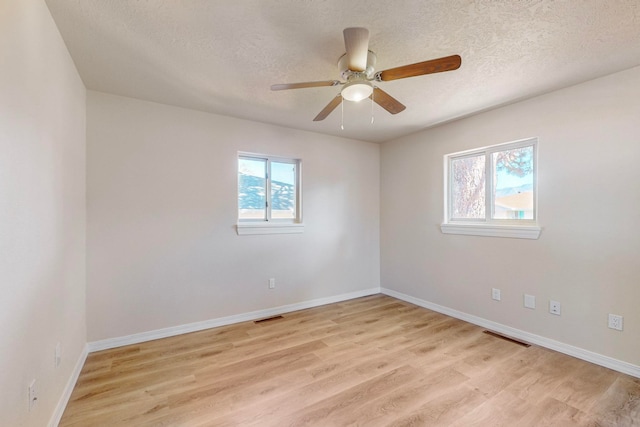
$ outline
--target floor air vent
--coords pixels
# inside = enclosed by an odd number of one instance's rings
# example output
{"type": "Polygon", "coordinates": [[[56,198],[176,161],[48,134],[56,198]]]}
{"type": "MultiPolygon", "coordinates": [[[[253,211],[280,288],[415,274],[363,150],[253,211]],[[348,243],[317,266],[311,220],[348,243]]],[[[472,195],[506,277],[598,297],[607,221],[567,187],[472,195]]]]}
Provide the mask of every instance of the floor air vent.
{"type": "Polygon", "coordinates": [[[255,319],[254,323],[262,323],[271,321],[281,319],[284,317],[280,315],[277,315],[277,316],[256,320],[255,319]]]}
{"type": "Polygon", "coordinates": [[[482,332],[484,333],[513,343],[526,347],[530,347],[532,345],[531,344],[500,334],[492,331],[486,330],[482,332]]]}

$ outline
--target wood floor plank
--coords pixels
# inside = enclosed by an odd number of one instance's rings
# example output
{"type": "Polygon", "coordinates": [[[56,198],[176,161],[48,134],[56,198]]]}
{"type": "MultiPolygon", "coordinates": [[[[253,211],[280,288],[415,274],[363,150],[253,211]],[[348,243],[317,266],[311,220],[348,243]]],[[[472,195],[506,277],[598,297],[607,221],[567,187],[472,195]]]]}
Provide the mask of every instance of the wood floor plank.
{"type": "Polygon", "coordinates": [[[555,398],[585,412],[590,412],[593,406],[597,404],[606,391],[611,387],[618,376],[615,372],[606,368],[600,366],[589,364],[580,364],[575,375],[568,377],[555,389],[549,395],[555,398]]]}
{"type": "Polygon", "coordinates": [[[427,402],[452,390],[457,390],[460,385],[467,381],[467,377],[450,368],[446,368],[432,372],[427,375],[422,373],[399,388],[376,398],[358,408],[353,408],[353,410],[342,418],[346,425],[384,426],[401,418],[407,413],[415,411],[427,402]]]}
{"type": "Polygon", "coordinates": [[[417,409],[398,416],[395,420],[387,424],[389,426],[398,427],[421,426],[449,426],[475,408],[488,401],[479,391],[463,383],[453,389],[445,390],[441,393],[431,389],[429,399],[417,409]]]}
{"type": "Polygon", "coordinates": [[[479,405],[469,412],[449,424],[452,427],[490,426],[501,427],[519,426],[527,413],[535,409],[534,405],[523,399],[508,391],[503,391],[479,405]]]}
{"type": "Polygon", "coordinates": [[[283,420],[283,425],[310,426],[316,425],[333,426],[348,425],[348,417],[353,410],[365,403],[373,396],[383,396],[407,383],[419,373],[416,369],[405,365],[401,367],[379,375],[312,405],[299,410],[283,420]]]}
{"type": "MultiPolygon", "coordinates": [[[[550,426],[566,427],[575,426],[595,427],[602,425],[597,421],[590,417],[583,412],[565,403],[550,397],[547,397],[540,402],[533,411],[531,411],[520,421],[521,425],[527,427],[550,426]]],[[[618,424],[604,424],[613,426],[618,424]]]]}
{"type": "Polygon", "coordinates": [[[604,425],[631,425],[640,426],[640,379],[635,379],[617,376],[614,382],[609,388],[594,404],[591,411],[604,425]]]}
{"type": "Polygon", "coordinates": [[[485,334],[477,326],[383,295],[375,295],[285,314],[281,318],[262,323],[246,322],[89,354],[59,425],[66,426],[267,426],[511,426],[607,426],[640,427],[640,380],[538,346],[525,347],[485,334]]]}

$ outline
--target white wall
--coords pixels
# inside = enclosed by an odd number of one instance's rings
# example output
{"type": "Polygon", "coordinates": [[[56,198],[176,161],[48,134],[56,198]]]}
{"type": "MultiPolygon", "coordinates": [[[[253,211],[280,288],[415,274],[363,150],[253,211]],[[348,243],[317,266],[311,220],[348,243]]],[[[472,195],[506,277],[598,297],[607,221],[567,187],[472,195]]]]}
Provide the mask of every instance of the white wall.
{"type": "Polygon", "coordinates": [[[88,220],[88,280],[87,297],[89,342],[228,316],[379,287],[379,145],[370,143],[321,135],[89,91],[87,104],[88,220]],[[265,235],[237,236],[235,228],[237,213],[237,151],[256,152],[302,159],[304,233],[295,235],[265,235]],[[269,277],[276,278],[276,289],[268,290],[269,277]]]}
{"type": "Polygon", "coordinates": [[[425,131],[383,144],[381,158],[381,286],[424,300],[640,366],[640,233],[637,228],[640,220],[640,67],[629,70],[425,131]],[[539,136],[539,221],[543,229],[539,240],[443,235],[439,229],[443,216],[443,156],[448,153],[526,138],[539,136]],[[624,332],[618,332],[607,328],[607,313],[624,314],[624,332]],[[523,308],[522,297],[524,292],[536,295],[538,307],[535,311],[523,308]],[[562,302],[562,317],[548,314],[548,299],[562,302]],[[491,301],[491,287],[502,288],[502,302],[491,301]]]}
{"type": "Polygon", "coordinates": [[[47,424],[86,344],[85,311],[85,89],[45,4],[39,0],[3,0],[0,4],[0,385],[0,426],[42,426],[47,424]],[[33,412],[28,411],[27,387],[32,379],[37,379],[38,400],[33,412]],[[60,367],[54,368],[54,352],[57,341],[61,343],[62,359],[60,367]]]}

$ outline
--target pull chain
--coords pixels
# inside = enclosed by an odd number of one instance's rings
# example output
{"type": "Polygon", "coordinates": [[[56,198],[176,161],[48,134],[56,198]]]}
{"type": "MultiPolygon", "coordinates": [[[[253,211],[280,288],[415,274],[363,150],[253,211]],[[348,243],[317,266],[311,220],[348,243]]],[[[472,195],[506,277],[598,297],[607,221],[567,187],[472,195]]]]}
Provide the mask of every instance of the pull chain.
{"type": "Polygon", "coordinates": [[[341,98],[341,130],[344,130],[344,98],[341,98]]]}
{"type": "Polygon", "coordinates": [[[370,96],[371,100],[371,124],[375,123],[374,122],[374,100],[375,86],[374,89],[370,96]]]}

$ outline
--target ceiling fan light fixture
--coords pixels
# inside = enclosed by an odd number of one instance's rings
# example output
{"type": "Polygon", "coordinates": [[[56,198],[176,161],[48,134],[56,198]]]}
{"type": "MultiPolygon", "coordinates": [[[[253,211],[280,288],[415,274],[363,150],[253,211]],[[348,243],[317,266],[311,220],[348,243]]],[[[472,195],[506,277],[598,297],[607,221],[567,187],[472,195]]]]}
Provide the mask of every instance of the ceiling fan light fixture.
{"type": "Polygon", "coordinates": [[[372,94],[373,90],[373,86],[369,82],[363,81],[358,81],[352,82],[346,84],[342,90],[341,95],[345,100],[349,101],[358,102],[368,97],[372,94]]]}

